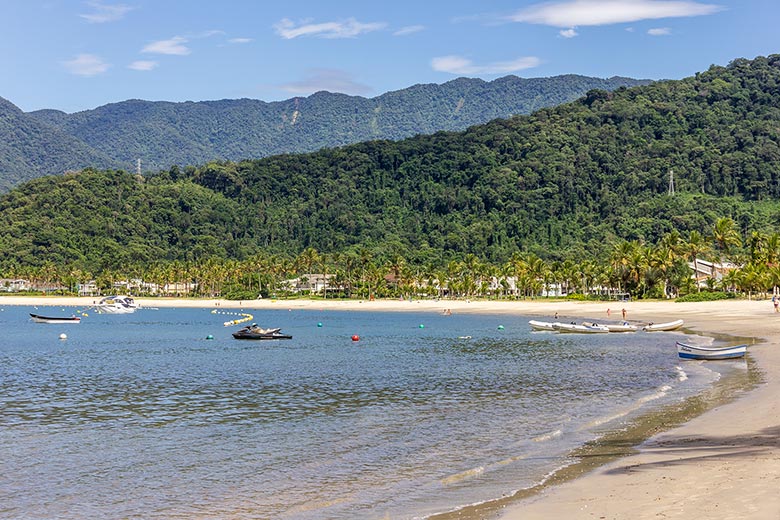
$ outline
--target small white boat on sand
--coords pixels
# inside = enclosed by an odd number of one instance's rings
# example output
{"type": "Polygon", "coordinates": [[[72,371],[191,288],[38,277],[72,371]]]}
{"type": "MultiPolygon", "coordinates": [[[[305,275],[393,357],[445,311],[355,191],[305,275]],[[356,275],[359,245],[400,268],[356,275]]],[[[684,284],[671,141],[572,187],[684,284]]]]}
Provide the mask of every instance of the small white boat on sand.
{"type": "Polygon", "coordinates": [[[555,330],[561,333],[582,333],[586,334],[603,333],[608,333],[609,329],[604,326],[596,324],[577,324],[571,323],[571,324],[556,322],[553,325],[555,330]]]}
{"type": "Polygon", "coordinates": [[[680,319],[671,322],[661,323],[656,324],[650,323],[641,330],[648,332],[661,331],[671,331],[681,328],[685,320],[680,319]]]}
{"type": "Polygon", "coordinates": [[[548,322],[536,320],[529,320],[529,324],[533,330],[538,331],[554,331],[555,329],[552,322],[548,322]]]}
{"type": "Polygon", "coordinates": [[[676,342],[679,357],[685,359],[713,360],[739,358],[743,357],[746,353],[747,346],[746,344],[722,347],[707,347],[685,344],[680,342],[676,342]]]}
{"type": "Polygon", "coordinates": [[[605,324],[604,326],[608,328],[609,332],[636,332],[639,328],[635,325],[629,324],[628,322],[624,322],[619,324],[605,324]]]}

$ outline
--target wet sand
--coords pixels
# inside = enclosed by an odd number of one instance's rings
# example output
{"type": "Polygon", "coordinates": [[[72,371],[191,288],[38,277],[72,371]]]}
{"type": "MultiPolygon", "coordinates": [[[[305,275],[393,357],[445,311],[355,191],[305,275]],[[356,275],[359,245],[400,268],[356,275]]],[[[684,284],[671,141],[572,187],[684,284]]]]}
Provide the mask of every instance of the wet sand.
{"type": "MultiPolygon", "coordinates": [[[[637,447],[638,453],[602,465],[574,480],[544,488],[531,498],[504,501],[501,511],[485,513],[485,518],[520,520],[559,518],[636,519],[679,518],[736,519],[780,519],[780,355],[780,314],[775,313],[769,300],[754,301],[734,300],[701,303],[529,301],[519,302],[404,300],[363,301],[259,300],[236,302],[209,300],[136,299],[142,307],[191,307],[237,309],[321,309],[336,310],[442,312],[447,308],[455,315],[462,313],[514,314],[552,317],[557,312],[562,320],[573,319],[606,320],[608,307],[613,321],[621,321],[621,309],[626,308],[628,320],[640,324],[685,319],[685,329],[695,332],[757,338],[757,343],[749,346],[749,356],[762,373],[763,383],[731,402],[708,411],[681,425],[653,436],[637,447]]],[[[67,306],[89,307],[96,298],[37,298],[0,296],[0,305],[67,306]]]]}

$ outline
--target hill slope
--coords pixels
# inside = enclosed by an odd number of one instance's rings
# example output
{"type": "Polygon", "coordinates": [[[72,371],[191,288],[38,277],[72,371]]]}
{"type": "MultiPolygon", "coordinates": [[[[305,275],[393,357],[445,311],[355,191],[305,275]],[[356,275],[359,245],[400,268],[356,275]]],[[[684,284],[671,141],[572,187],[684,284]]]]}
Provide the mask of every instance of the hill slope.
{"type": "Polygon", "coordinates": [[[551,78],[522,79],[511,75],[491,82],[463,78],[443,84],[418,85],[370,99],[322,92],[306,97],[271,103],[247,99],[177,103],[130,100],[72,114],[49,109],[15,115],[24,120],[18,125],[46,130],[49,135],[43,145],[34,133],[23,133],[24,139],[4,139],[14,126],[0,128],[0,141],[9,141],[16,157],[25,157],[23,162],[0,159],[0,178],[8,177],[0,186],[46,174],[58,173],[74,167],[121,167],[131,171],[140,157],[146,171],[223,159],[234,160],[263,157],[276,154],[306,152],[379,138],[393,140],[440,130],[459,130],[500,117],[506,117],[573,100],[596,88],[608,90],[648,82],[622,78],[601,79],[570,75],[551,78]],[[75,150],[72,158],[46,154],[40,151],[55,145],[75,150]]]}
{"type": "Polygon", "coordinates": [[[5,191],[19,182],[45,174],[57,174],[72,169],[79,169],[87,165],[94,165],[104,168],[111,167],[116,164],[112,159],[65,132],[42,122],[24,113],[18,107],[0,97],[0,191],[5,191]]]}
{"type": "Polygon", "coordinates": [[[299,155],[283,155],[253,161],[210,163],[197,168],[171,168],[140,183],[127,174],[90,171],[68,177],[39,179],[0,198],[0,246],[6,263],[41,263],[38,253],[45,244],[49,260],[96,269],[132,265],[151,254],[155,259],[203,261],[212,257],[243,259],[256,252],[297,254],[309,246],[330,254],[367,250],[374,258],[389,259],[399,254],[418,265],[439,265],[451,258],[471,254],[495,262],[504,262],[518,251],[531,251],[549,259],[597,256],[614,239],[655,241],[672,230],[708,232],[717,216],[730,216],[742,231],[780,228],[780,54],[750,61],[741,59],[680,81],[670,81],[613,92],[593,91],[576,102],[478,126],[461,133],[445,132],[393,142],[375,141],[299,155]],[[678,195],[666,195],[669,170],[674,171],[678,195]]]}

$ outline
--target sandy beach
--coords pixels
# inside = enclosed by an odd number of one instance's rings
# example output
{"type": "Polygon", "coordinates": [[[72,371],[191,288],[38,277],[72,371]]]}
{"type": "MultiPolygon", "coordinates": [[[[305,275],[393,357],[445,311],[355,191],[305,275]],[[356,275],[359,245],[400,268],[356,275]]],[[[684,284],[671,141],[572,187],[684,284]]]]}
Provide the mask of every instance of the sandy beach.
{"type": "MultiPolygon", "coordinates": [[[[562,318],[606,320],[609,307],[612,320],[619,320],[624,307],[629,321],[640,323],[669,321],[682,318],[688,331],[756,338],[749,348],[749,355],[763,373],[763,383],[729,403],[715,408],[678,427],[657,434],[637,447],[637,453],[600,467],[575,480],[547,488],[540,494],[525,500],[511,501],[497,516],[504,520],[550,518],[642,519],[659,518],[756,519],[780,519],[780,379],[780,318],[768,300],[753,301],[735,300],[702,303],[530,301],[518,302],[405,300],[359,301],[261,300],[250,301],[142,299],[136,301],[143,307],[192,307],[238,309],[323,309],[336,310],[442,312],[448,308],[453,313],[478,313],[550,316],[557,312],[562,318]]],[[[89,307],[96,298],[37,298],[1,296],[0,307],[9,305],[89,307]]]]}

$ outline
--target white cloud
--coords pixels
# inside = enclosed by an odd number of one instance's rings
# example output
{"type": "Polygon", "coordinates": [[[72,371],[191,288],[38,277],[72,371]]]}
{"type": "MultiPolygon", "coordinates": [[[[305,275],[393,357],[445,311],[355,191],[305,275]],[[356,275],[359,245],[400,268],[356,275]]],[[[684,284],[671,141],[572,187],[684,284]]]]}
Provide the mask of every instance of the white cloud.
{"type": "Polygon", "coordinates": [[[510,16],[512,21],[546,25],[565,28],[580,26],[592,26],[634,22],[642,20],[709,15],[723,10],[722,6],[683,0],[571,0],[537,4],[521,10],[510,16]]]}
{"type": "Polygon", "coordinates": [[[330,69],[314,69],[309,71],[308,76],[300,81],[279,86],[284,90],[293,94],[306,95],[319,91],[337,92],[354,95],[362,95],[369,94],[372,90],[369,86],[356,82],[350,74],[342,70],[330,69]]]}
{"type": "Polygon", "coordinates": [[[158,66],[158,62],[154,61],[146,60],[137,60],[128,65],[128,68],[139,71],[148,71],[152,70],[158,66]]]}
{"type": "Polygon", "coordinates": [[[254,40],[251,38],[232,38],[228,40],[228,43],[235,44],[244,44],[252,42],[254,40]]]}
{"type": "Polygon", "coordinates": [[[85,14],[80,14],[79,16],[85,19],[90,23],[104,23],[119,20],[123,18],[125,14],[133,9],[133,7],[122,4],[110,5],[103,4],[97,1],[84,2],[95,10],[91,13],[85,14]]]}
{"type": "Polygon", "coordinates": [[[538,66],[542,62],[536,57],[522,57],[512,61],[502,62],[495,62],[484,65],[476,65],[470,60],[461,56],[452,55],[448,56],[438,57],[432,59],[431,64],[432,68],[437,71],[455,74],[503,74],[510,73],[538,66]]]}
{"type": "Polygon", "coordinates": [[[184,45],[189,41],[181,36],[176,36],[167,40],[163,40],[150,43],[143,48],[141,52],[148,53],[152,53],[170,55],[187,55],[191,52],[189,48],[184,45]]]}
{"type": "Polygon", "coordinates": [[[578,34],[574,28],[571,28],[559,31],[559,33],[562,37],[567,38],[573,38],[577,36],[578,36],[578,34]]]}
{"type": "Polygon", "coordinates": [[[61,62],[69,72],[73,74],[88,77],[97,75],[105,72],[110,66],[99,57],[91,54],[79,54],[74,59],[61,62]]]}
{"type": "Polygon", "coordinates": [[[671,33],[671,29],[669,28],[663,27],[665,28],[652,28],[647,31],[647,34],[653,36],[659,36],[670,35],[671,33]]]}
{"type": "Polygon", "coordinates": [[[426,28],[422,25],[414,25],[408,26],[402,28],[398,30],[393,33],[394,36],[404,36],[419,32],[426,28]]]}
{"type": "Polygon", "coordinates": [[[302,36],[311,36],[330,39],[343,38],[352,38],[362,34],[382,29],[387,25],[384,23],[362,23],[353,18],[338,22],[327,22],[316,24],[303,22],[299,25],[288,19],[286,17],[273,26],[279,36],[285,39],[291,39],[302,36]]]}

